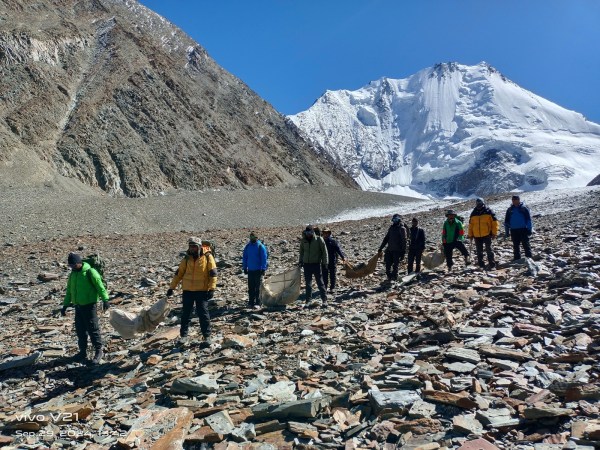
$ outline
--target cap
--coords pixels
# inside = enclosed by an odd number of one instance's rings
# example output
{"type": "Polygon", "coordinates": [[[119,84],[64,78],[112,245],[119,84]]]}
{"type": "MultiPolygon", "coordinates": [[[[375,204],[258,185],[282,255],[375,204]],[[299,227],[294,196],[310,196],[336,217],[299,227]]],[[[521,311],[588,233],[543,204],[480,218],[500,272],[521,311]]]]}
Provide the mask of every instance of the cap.
{"type": "Polygon", "coordinates": [[[70,253],[68,256],[68,265],[75,265],[81,263],[82,263],[82,257],[78,254],[74,253],[70,253]]]}
{"type": "Polygon", "coordinates": [[[446,216],[447,217],[451,215],[457,216],[456,215],[456,214],[455,210],[450,209],[448,210],[447,210],[445,214],[446,216]]]}
{"type": "Polygon", "coordinates": [[[331,233],[331,231],[329,227],[326,227],[323,229],[323,233],[331,233]]]}
{"type": "Polygon", "coordinates": [[[305,229],[305,231],[315,232],[314,231],[314,227],[311,225],[307,225],[305,229]]]}
{"type": "Polygon", "coordinates": [[[477,199],[476,197],[476,203],[479,203],[484,204],[484,200],[483,199],[478,197],[477,199]]]}
{"type": "Polygon", "coordinates": [[[202,244],[202,242],[200,238],[198,237],[190,237],[188,240],[188,245],[196,245],[200,247],[202,244]]]}

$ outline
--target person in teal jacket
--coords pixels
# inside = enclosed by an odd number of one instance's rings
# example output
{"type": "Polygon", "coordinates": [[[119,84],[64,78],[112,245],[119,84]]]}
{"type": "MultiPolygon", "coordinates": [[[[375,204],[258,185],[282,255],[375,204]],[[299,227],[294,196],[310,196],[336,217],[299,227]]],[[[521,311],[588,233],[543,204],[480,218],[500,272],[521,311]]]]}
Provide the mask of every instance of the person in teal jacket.
{"type": "Polygon", "coordinates": [[[65,316],[68,308],[72,306],[75,308],[75,327],[78,340],[79,353],[75,354],[75,359],[82,362],[87,361],[87,350],[88,334],[95,351],[92,363],[99,364],[103,356],[102,340],[97,311],[97,303],[100,298],[103,303],[103,312],[109,308],[109,296],[99,273],[86,262],[82,260],[81,256],[72,252],[68,256],[68,264],[71,270],[67,283],[67,287],[60,315],[65,316]]]}

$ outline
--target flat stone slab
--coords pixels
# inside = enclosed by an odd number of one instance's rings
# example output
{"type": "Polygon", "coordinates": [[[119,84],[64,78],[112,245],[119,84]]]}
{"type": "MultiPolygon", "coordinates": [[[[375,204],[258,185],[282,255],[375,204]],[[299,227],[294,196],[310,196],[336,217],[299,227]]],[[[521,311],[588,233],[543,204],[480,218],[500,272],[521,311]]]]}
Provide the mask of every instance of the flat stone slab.
{"type": "Polygon", "coordinates": [[[481,360],[479,353],[477,350],[459,347],[454,347],[447,350],[444,354],[447,358],[460,361],[474,364],[478,364],[481,360]]]}
{"type": "Polygon", "coordinates": [[[378,413],[383,410],[391,412],[400,412],[405,410],[410,405],[422,399],[417,391],[407,390],[402,390],[385,392],[374,390],[370,390],[369,395],[372,405],[376,413],[378,413]]]}

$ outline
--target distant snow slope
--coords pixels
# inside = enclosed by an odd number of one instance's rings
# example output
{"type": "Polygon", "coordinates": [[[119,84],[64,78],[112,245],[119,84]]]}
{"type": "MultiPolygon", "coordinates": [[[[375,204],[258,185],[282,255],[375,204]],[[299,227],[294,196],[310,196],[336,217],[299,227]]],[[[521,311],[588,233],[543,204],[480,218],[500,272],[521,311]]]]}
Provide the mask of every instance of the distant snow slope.
{"type": "Polygon", "coordinates": [[[326,149],[364,189],[409,195],[430,194],[437,196],[461,195],[483,195],[514,190],[526,191],[565,187],[584,186],[598,174],[600,155],[600,125],[587,121],[581,114],[567,110],[516,85],[488,64],[483,62],[475,66],[445,63],[423,70],[408,78],[398,80],[383,78],[355,91],[328,91],[306,111],[290,117],[306,136],[326,149]]]}

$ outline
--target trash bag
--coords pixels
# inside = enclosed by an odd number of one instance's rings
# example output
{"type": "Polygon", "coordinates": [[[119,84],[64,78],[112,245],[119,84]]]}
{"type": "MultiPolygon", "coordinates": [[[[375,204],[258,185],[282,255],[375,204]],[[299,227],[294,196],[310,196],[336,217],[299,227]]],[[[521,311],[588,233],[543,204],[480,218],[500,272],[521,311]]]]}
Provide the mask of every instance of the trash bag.
{"type": "Polygon", "coordinates": [[[110,309],[109,323],[122,338],[126,339],[130,339],[134,338],[136,334],[153,331],[164,319],[170,311],[166,298],[158,300],[152,307],[142,309],[138,314],[116,309],[110,309]]]}
{"type": "Polygon", "coordinates": [[[289,270],[272,276],[262,281],[260,288],[259,295],[260,303],[265,306],[278,306],[291,304],[297,300],[300,294],[301,276],[301,271],[299,267],[289,270]]]}
{"type": "Polygon", "coordinates": [[[445,259],[443,252],[439,251],[432,251],[434,252],[423,253],[422,258],[421,257],[424,267],[431,270],[439,266],[444,263],[445,259]]]}
{"type": "Polygon", "coordinates": [[[345,271],[345,276],[349,278],[361,278],[371,274],[375,271],[379,257],[379,253],[377,253],[369,259],[367,263],[363,262],[355,265],[352,265],[347,262],[345,262],[343,267],[345,271]]]}

